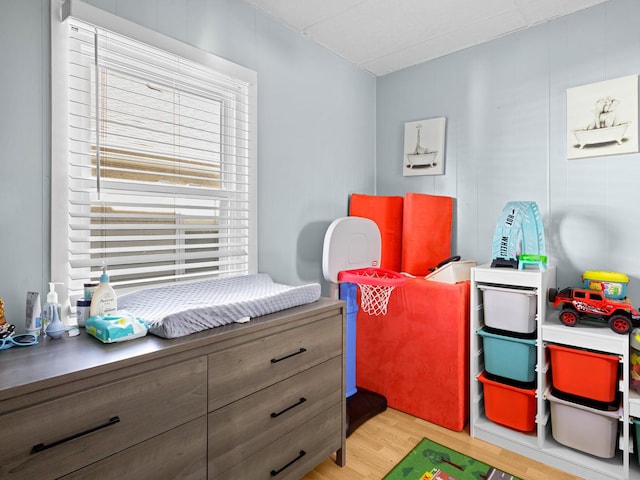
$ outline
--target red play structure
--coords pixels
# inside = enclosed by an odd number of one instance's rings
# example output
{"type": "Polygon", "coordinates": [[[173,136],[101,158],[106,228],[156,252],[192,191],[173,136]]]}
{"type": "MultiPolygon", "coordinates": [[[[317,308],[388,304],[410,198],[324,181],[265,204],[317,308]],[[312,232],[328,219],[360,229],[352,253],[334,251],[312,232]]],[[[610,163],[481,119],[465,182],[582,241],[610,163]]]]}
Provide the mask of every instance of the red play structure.
{"type": "Polygon", "coordinates": [[[453,208],[453,199],[449,197],[409,193],[405,197],[352,194],[349,215],[371,219],[377,224],[381,235],[381,268],[409,273],[417,278],[408,278],[404,286],[395,290],[391,296],[384,316],[372,316],[359,309],[357,316],[356,382],[358,387],[385,395],[389,407],[411,414],[455,431],[461,431],[467,422],[469,411],[469,282],[450,284],[423,279],[430,269],[451,255],[451,239],[453,208]]]}

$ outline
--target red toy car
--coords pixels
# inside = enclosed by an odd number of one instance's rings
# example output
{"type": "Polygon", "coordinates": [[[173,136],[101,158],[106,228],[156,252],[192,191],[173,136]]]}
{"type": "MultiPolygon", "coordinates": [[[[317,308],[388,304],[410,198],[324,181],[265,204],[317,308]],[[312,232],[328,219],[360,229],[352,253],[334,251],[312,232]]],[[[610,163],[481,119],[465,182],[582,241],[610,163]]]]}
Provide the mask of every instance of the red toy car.
{"type": "Polygon", "coordinates": [[[548,300],[556,307],[562,307],[559,317],[562,324],[574,327],[580,318],[602,322],[606,322],[613,331],[620,334],[628,334],[640,318],[639,314],[628,299],[616,300],[607,297],[601,292],[593,290],[574,288],[569,287],[559,291],[551,287],[548,292],[548,300]]]}

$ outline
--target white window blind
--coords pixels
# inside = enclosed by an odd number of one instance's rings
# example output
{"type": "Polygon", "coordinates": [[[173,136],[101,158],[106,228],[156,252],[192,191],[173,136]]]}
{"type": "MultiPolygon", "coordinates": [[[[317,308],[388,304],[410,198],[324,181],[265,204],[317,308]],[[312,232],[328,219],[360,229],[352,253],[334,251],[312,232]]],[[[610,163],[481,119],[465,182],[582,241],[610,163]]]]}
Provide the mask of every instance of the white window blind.
{"type": "Polygon", "coordinates": [[[256,128],[251,123],[252,85],[182,57],[70,17],[66,22],[68,31],[68,111],[67,202],[68,221],[66,225],[68,276],[65,280],[71,302],[81,295],[84,282],[98,278],[103,266],[107,268],[114,288],[121,289],[209,277],[248,274],[254,264],[254,201],[256,176],[251,159],[251,147],[256,128]]]}

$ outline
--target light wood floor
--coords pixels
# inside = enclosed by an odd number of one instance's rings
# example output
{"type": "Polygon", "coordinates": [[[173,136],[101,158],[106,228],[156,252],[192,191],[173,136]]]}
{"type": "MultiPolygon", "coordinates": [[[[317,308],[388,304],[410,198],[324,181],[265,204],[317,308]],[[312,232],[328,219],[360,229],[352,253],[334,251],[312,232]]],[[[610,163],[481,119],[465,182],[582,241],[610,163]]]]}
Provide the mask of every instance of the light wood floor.
{"type": "Polygon", "coordinates": [[[327,459],[302,480],[380,480],[395,465],[424,437],[463,453],[526,480],[580,480],[576,477],[478,439],[471,438],[467,430],[462,432],[455,432],[393,409],[389,409],[362,424],[347,440],[346,455],[346,467],[339,468],[332,459],[327,459]]]}

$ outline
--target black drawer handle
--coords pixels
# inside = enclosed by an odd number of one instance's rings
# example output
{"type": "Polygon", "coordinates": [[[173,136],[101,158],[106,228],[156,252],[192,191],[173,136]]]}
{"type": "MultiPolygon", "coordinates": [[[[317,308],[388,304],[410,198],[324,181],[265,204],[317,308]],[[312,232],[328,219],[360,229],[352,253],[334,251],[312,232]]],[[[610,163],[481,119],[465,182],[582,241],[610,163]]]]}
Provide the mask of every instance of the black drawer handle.
{"type": "Polygon", "coordinates": [[[118,416],[114,416],[105,423],[82,432],[77,433],[65,438],[46,445],[42,443],[33,446],[30,454],[34,454],[56,446],[88,434],[118,423],[120,420],[118,416]]]}
{"type": "Polygon", "coordinates": [[[303,353],[307,351],[305,348],[300,348],[298,351],[280,358],[273,358],[271,359],[271,363],[277,363],[281,361],[303,353]]]}
{"type": "Polygon", "coordinates": [[[296,407],[306,402],[306,398],[302,397],[301,397],[298,402],[284,409],[279,412],[272,412],[271,415],[272,418],[275,418],[296,407]]]}
{"type": "Polygon", "coordinates": [[[278,470],[271,470],[270,474],[273,478],[279,474],[297,461],[299,460],[307,454],[304,450],[301,450],[298,456],[278,470]]]}

